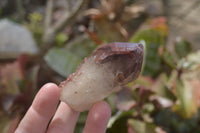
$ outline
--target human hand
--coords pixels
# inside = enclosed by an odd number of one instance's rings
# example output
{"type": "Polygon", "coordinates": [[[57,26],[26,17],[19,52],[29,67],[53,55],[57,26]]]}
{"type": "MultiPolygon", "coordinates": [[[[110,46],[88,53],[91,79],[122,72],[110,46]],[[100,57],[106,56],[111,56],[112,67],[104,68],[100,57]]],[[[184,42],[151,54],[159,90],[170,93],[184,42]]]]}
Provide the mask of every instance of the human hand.
{"type": "MultiPolygon", "coordinates": [[[[19,125],[15,132],[16,133],[46,133],[44,132],[51,133],[73,133],[79,114],[79,112],[77,112],[71,109],[68,105],[63,102],[62,101],[57,109],[57,107],[59,100],[60,94],[60,90],[57,85],[56,85],[52,83],[48,83],[42,87],[36,96],[31,106],[22,120],[19,125]]],[[[90,109],[86,122],[83,133],[105,133],[108,121],[111,115],[111,111],[109,106],[106,102],[102,101],[98,103],[97,103],[90,109]]]]}

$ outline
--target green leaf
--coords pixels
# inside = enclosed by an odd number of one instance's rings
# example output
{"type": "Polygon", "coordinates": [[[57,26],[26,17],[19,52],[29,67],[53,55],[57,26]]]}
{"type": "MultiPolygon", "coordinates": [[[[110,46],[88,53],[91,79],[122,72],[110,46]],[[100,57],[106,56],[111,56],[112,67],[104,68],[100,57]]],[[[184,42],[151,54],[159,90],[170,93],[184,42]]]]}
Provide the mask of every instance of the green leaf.
{"type": "Polygon", "coordinates": [[[199,133],[200,131],[199,123],[200,113],[200,109],[198,113],[192,116],[192,118],[188,119],[183,118],[172,110],[173,109],[169,108],[167,109],[157,110],[157,112],[154,117],[154,123],[159,126],[163,128],[167,133],[199,133]]]}
{"type": "Polygon", "coordinates": [[[199,70],[200,60],[199,61],[200,57],[200,50],[197,51],[190,54],[186,57],[181,59],[178,63],[178,67],[180,70],[180,68],[185,70],[188,71],[192,71],[190,72],[194,71],[199,70]]]}
{"type": "Polygon", "coordinates": [[[165,50],[164,50],[162,55],[162,59],[165,64],[172,70],[172,69],[176,69],[176,62],[173,56],[169,51],[165,50]]]}
{"type": "MultiPolygon", "coordinates": [[[[190,77],[184,73],[178,79],[178,72],[173,72],[175,73],[177,78],[175,80],[176,83],[174,87],[176,92],[177,97],[177,101],[173,108],[176,112],[184,118],[190,118],[197,112],[198,106],[198,101],[196,101],[196,95],[198,95],[199,94],[198,89],[200,87],[195,85],[194,86],[192,77],[194,76],[195,77],[195,75],[194,75],[191,77],[190,77]]],[[[196,78],[195,79],[195,81],[197,81],[196,78]]]]}
{"type": "Polygon", "coordinates": [[[84,36],[81,36],[75,40],[68,44],[67,48],[69,51],[82,59],[85,57],[89,56],[97,47],[97,46],[88,36],[82,35],[84,36]]]}
{"type": "Polygon", "coordinates": [[[45,56],[45,60],[50,67],[55,71],[61,75],[65,77],[67,77],[67,76],[75,71],[78,65],[79,63],[80,65],[81,60],[80,58],[72,53],[68,50],[61,48],[52,48],[52,49],[48,51],[48,52],[45,56]]]}
{"type": "Polygon", "coordinates": [[[56,37],[56,39],[55,40],[58,46],[63,46],[66,41],[68,40],[68,36],[67,35],[63,33],[59,33],[56,37]]]}
{"type": "Polygon", "coordinates": [[[176,97],[172,90],[168,88],[172,88],[174,84],[174,78],[172,74],[171,77],[171,81],[169,78],[166,73],[162,73],[162,75],[161,73],[157,79],[156,83],[155,83],[153,88],[154,88],[155,93],[156,91],[156,95],[161,97],[166,98],[174,102],[176,101],[176,97]]]}
{"type": "Polygon", "coordinates": [[[199,92],[200,84],[200,59],[200,51],[196,51],[196,52],[190,54],[186,57],[181,59],[178,63],[178,66],[179,70],[182,70],[182,72],[174,72],[176,75],[176,77],[180,77],[178,79],[174,80],[176,82],[175,87],[176,92],[178,100],[177,104],[178,105],[173,108],[178,112],[185,118],[189,118],[196,113],[198,108],[200,107],[199,103],[200,91],[199,92]]]}
{"type": "Polygon", "coordinates": [[[130,42],[138,43],[139,42],[143,42],[145,45],[145,53],[144,62],[143,75],[147,75],[153,77],[155,77],[158,73],[161,67],[161,61],[160,57],[158,53],[158,48],[162,45],[164,45],[164,40],[165,40],[163,35],[157,31],[152,29],[149,29],[145,30],[139,31],[134,34],[129,41],[130,42]]]}
{"type": "Polygon", "coordinates": [[[76,40],[69,44],[67,48],[53,48],[48,51],[44,58],[47,64],[55,71],[61,75],[65,77],[69,76],[71,73],[75,72],[76,69],[79,64],[80,64],[84,57],[89,56],[96,47],[96,44],[86,36],[84,36],[76,40]]]}
{"type": "Polygon", "coordinates": [[[128,122],[129,127],[134,131],[137,133],[156,133],[155,128],[157,127],[155,125],[150,123],[146,123],[142,121],[139,120],[129,119],[128,122]]]}
{"type": "Polygon", "coordinates": [[[111,109],[111,111],[114,115],[118,110],[116,106],[116,92],[115,92],[111,94],[105,99],[106,101],[109,105],[111,109]]]}
{"type": "Polygon", "coordinates": [[[186,55],[192,51],[192,47],[190,43],[187,41],[181,38],[178,38],[175,44],[175,51],[177,55],[179,58],[184,58],[182,57],[188,56],[186,55]]]}
{"type": "Polygon", "coordinates": [[[132,112],[130,111],[127,111],[123,112],[119,112],[114,116],[112,116],[108,124],[108,128],[109,127],[106,132],[107,133],[127,133],[127,128],[128,130],[127,124],[127,120],[130,118],[132,118],[132,112]]]}
{"type": "Polygon", "coordinates": [[[38,44],[41,44],[42,40],[43,30],[43,26],[42,28],[43,22],[42,24],[43,16],[41,14],[34,12],[28,15],[28,21],[23,24],[30,30],[34,37],[34,38],[38,44]]]}

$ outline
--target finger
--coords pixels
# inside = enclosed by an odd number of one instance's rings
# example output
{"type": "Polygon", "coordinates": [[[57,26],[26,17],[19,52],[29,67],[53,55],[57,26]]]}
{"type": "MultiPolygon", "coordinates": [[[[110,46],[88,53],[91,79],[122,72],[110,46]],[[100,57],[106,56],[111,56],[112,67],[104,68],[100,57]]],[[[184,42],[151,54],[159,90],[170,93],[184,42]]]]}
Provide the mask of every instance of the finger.
{"type": "Polygon", "coordinates": [[[63,102],[62,101],[51,123],[47,132],[50,133],[73,133],[77,120],[78,120],[79,112],[77,112],[71,109],[68,105],[63,102]]]}
{"type": "Polygon", "coordinates": [[[48,83],[42,87],[36,96],[31,106],[22,120],[17,129],[15,133],[44,133],[47,127],[48,123],[53,115],[55,113],[58,102],[59,102],[60,92],[59,88],[55,84],[51,83],[48,83]]]}
{"type": "Polygon", "coordinates": [[[84,130],[84,132],[82,133],[105,133],[107,125],[108,122],[111,115],[111,110],[109,106],[105,101],[100,101],[102,102],[97,103],[90,109],[84,130]]]}

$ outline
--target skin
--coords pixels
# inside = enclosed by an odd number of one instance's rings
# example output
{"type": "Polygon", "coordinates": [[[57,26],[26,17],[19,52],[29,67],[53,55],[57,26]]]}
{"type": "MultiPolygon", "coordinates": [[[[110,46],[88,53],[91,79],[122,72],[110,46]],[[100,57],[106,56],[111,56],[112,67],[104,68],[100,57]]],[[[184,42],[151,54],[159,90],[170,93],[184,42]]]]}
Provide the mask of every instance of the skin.
{"type": "MultiPolygon", "coordinates": [[[[43,86],[38,93],[35,98],[31,106],[24,117],[21,121],[16,130],[15,133],[73,133],[75,126],[79,116],[79,112],[77,112],[71,109],[68,105],[63,102],[61,102],[57,109],[57,106],[59,102],[60,94],[60,90],[57,85],[52,83],[48,83],[43,86]],[[48,127],[47,126],[50,121],[50,123],[48,127]]],[[[107,125],[108,122],[111,115],[111,110],[109,106],[104,100],[93,105],[89,112],[85,125],[85,127],[83,131],[83,133],[105,133],[107,125]]]]}

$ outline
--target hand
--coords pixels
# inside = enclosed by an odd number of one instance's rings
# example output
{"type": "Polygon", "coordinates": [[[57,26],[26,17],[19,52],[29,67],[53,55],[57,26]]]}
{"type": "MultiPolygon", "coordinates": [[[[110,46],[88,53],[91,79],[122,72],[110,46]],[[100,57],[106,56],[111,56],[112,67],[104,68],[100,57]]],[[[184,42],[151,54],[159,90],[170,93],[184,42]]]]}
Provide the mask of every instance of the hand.
{"type": "MultiPolygon", "coordinates": [[[[57,107],[59,100],[60,95],[60,91],[56,84],[50,83],[48,83],[42,87],[36,96],[31,106],[22,120],[19,125],[15,132],[16,133],[46,133],[44,132],[51,133],[73,133],[79,114],[80,113],[73,110],[66,104],[62,102],[60,104],[58,108],[57,107]],[[51,123],[50,121],[52,117],[52,119],[51,123]],[[49,126],[48,125],[49,121],[50,122],[49,126]]],[[[97,103],[90,109],[86,122],[83,133],[105,133],[106,127],[111,114],[111,111],[109,106],[106,102],[102,101],[98,103],[97,103]]]]}

